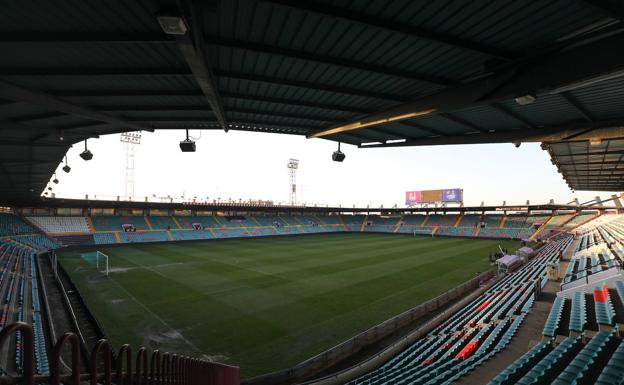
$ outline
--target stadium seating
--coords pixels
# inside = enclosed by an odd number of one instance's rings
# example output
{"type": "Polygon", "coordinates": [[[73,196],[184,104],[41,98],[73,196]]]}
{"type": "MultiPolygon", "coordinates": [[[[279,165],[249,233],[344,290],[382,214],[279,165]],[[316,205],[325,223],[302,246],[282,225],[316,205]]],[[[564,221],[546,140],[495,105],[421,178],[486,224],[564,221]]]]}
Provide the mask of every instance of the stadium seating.
{"type": "Polygon", "coordinates": [[[209,230],[195,230],[191,231],[175,230],[171,230],[171,235],[172,233],[173,240],[179,240],[181,241],[186,240],[190,240],[211,239],[215,237],[209,230]]]}
{"type": "Polygon", "coordinates": [[[128,224],[132,225],[138,230],[144,230],[148,229],[148,227],[143,216],[93,216],[92,218],[93,224],[95,231],[121,231],[123,230],[122,226],[128,224]]]}
{"type": "Polygon", "coordinates": [[[150,216],[146,219],[150,222],[152,229],[179,229],[179,228],[172,216],[150,216]]]}
{"type": "Polygon", "coordinates": [[[47,234],[85,233],[89,233],[91,232],[88,225],[86,217],[56,216],[57,217],[43,216],[26,217],[28,220],[42,230],[47,234]]]}
{"type": "Polygon", "coordinates": [[[581,213],[576,215],[566,223],[562,226],[567,230],[572,229],[586,222],[599,216],[599,213],[595,212],[597,213],[581,213]]]}
{"type": "Polygon", "coordinates": [[[528,372],[515,383],[524,385],[533,384],[547,384],[557,373],[558,367],[564,362],[577,353],[581,345],[581,337],[569,337],[563,341],[536,364],[529,368],[528,372]]]}
{"type": "Polygon", "coordinates": [[[110,233],[97,233],[93,235],[93,237],[95,244],[113,244],[117,243],[117,240],[115,239],[115,235],[116,234],[108,232],[110,233]]]}
{"type": "Polygon", "coordinates": [[[555,299],[553,304],[549,315],[544,327],[543,335],[547,337],[556,337],[557,331],[563,310],[565,300],[562,296],[555,299]]]}
{"type": "Polygon", "coordinates": [[[167,232],[163,231],[139,231],[135,232],[122,232],[119,237],[123,243],[148,242],[170,241],[171,240],[168,236],[167,232]]]}
{"type": "Polygon", "coordinates": [[[586,301],[584,293],[580,292],[574,292],[571,303],[571,311],[569,323],[569,330],[574,332],[581,333],[585,330],[586,320],[586,301]]]}
{"type": "MultiPolygon", "coordinates": [[[[36,230],[14,215],[3,213],[0,217],[0,229],[11,236],[24,236],[23,243],[39,249],[54,248],[60,245],[103,244],[168,241],[301,234],[342,231],[396,233],[415,235],[424,235],[516,239],[529,238],[535,231],[531,222],[550,217],[542,216],[510,215],[506,216],[470,214],[462,215],[418,214],[397,216],[361,215],[288,215],[206,216],[125,216],[103,215],[88,217],[69,217],[33,216],[28,217],[37,227],[58,240],[54,241],[36,234],[36,230]],[[122,225],[132,225],[138,234],[127,234],[122,225]],[[482,229],[481,222],[485,225],[482,229]]],[[[624,224],[611,225],[584,235],[580,245],[588,245],[618,236],[624,236],[624,224]]],[[[599,267],[592,263],[595,272],[614,266],[611,255],[598,254],[594,260],[600,262],[599,267]]],[[[624,257],[624,246],[616,246],[615,253],[624,257]]],[[[567,217],[556,222],[569,221],[567,217]]],[[[571,276],[565,279],[579,278],[571,276]]]]}
{"type": "Polygon", "coordinates": [[[51,239],[41,234],[31,234],[29,235],[22,235],[11,237],[11,239],[20,244],[28,246],[36,250],[45,250],[54,249],[58,247],[59,245],[51,239]]]}
{"type": "Polygon", "coordinates": [[[615,312],[609,293],[608,286],[604,285],[603,287],[596,287],[593,292],[594,303],[595,307],[596,321],[599,325],[608,326],[614,326],[615,312]]]}
{"type": "MultiPolygon", "coordinates": [[[[350,384],[409,384],[413,383],[432,384],[449,383],[458,379],[488,360],[508,345],[530,309],[536,280],[543,285],[546,275],[545,266],[558,258],[559,253],[571,244],[573,237],[565,235],[558,237],[542,248],[536,257],[517,271],[507,276],[490,287],[485,293],[457,311],[424,338],[420,339],[377,369],[350,382],[350,384]]],[[[545,344],[531,356],[524,357],[526,362],[534,363],[546,355],[548,348],[545,344]]],[[[507,380],[525,376],[524,372],[511,370],[506,375],[507,380]]],[[[556,352],[569,354],[572,350],[572,345],[566,350],[565,345],[556,352]]],[[[538,377],[541,373],[535,373],[531,375],[538,377]]]]}
{"type": "MultiPolygon", "coordinates": [[[[12,240],[0,240],[0,288],[0,292],[4,292],[0,317],[0,329],[4,328],[12,319],[15,314],[15,320],[32,324],[34,333],[35,352],[35,368],[37,374],[48,375],[50,370],[48,359],[46,337],[44,330],[44,320],[42,313],[38,280],[38,270],[36,260],[36,253],[29,247],[12,240]]],[[[23,336],[17,332],[15,342],[9,351],[14,352],[15,366],[19,371],[24,368],[24,359],[23,336]]]]}
{"type": "Polygon", "coordinates": [[[8,236],[24,234],[30,234],[35,232],[34,229],[18,217],[12,214],[0,213],[0,236],[8,236]]]}
{"type": "Polygon", "coordinates": [[[622,384],[624,381],[624,341],[620,341],[615,351],[612,355],[609,360],[600,373],[599,377],[597,378],[596,385],[601,385],[622,384]]]}

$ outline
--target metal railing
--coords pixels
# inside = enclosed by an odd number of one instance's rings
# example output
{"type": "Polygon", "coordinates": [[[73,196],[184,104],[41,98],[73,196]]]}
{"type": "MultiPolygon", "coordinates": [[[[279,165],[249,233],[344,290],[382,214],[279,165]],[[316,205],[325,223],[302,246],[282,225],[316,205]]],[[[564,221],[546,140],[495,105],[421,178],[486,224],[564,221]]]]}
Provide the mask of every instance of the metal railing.
{"type": "Polygon", "coordinates": [[[0,351],[10,340],[12,335],[20,332],[23,337],[23,364],[18,373],[0,375],[0,385],[30,385],[39,384],[58,385],[62,384],[77,385],[81,383],[113,385],[238,385],[240,381],[239,368],[195,358],[160,352],[156,350],[149,354],[145,348],[140,348],[134,357],[130,345],[122,345],[115,357],[108,341],[104,339],[98,341],[91,352],[87,366],[88,372],[82,372],[79,337],[73,333],[66,333],[54,344],[51,354],[49,375],[36,374],[34,335],[32,327],[22,321],[6,326],[0,333],[0,351]],[[66,345],[71,348],[71,373],[61,373],[61,355],[66,345]]]}

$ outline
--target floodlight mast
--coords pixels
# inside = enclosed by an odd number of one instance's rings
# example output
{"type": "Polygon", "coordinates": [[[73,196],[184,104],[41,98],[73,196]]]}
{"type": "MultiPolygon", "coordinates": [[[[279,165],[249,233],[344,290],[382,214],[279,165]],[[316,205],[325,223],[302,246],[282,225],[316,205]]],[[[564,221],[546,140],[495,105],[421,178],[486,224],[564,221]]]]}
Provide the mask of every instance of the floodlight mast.
{"type": "Polygon", "coordinates": [[[299,163],[299,159],[290,158],[287,163],[287,167],[289,175],[289,201],[290,205],[296,205],[296,175],[299,163]]]}
{"type": "Polygon", "coordinates": [[[120,141],[126,144],[126,164],[125,187],[125,195],[129,197],[134,197],[134,185],[135,181],[134,172],[135,146],[140,145],[141,143],[141,132],[125,132],[120,135],[120,141]]]}

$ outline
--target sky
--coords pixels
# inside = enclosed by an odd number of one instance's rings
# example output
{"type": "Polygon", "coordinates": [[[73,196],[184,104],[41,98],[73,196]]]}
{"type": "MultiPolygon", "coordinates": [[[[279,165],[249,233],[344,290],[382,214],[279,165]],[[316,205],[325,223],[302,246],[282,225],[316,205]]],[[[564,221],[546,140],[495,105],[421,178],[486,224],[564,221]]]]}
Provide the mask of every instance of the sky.
{"type": "MultiPolygon", "coordinates": [[[[404,206],[405,191],[450,188],[464,188],[464,205],[497,204],[524,204],[528,199],[532,203],[546,203],[553,199],[558,203],[567,203],[578,197],[581,203],[599,195],[606,197],[611,193],[599,192],[571,192],[539,143],[524,143],[518,148],[511,144],[465,145],[366,149],[342,144],[342,150],[347,156],[343,163],[332,162],[330,154],[338,148],[335,142],[289,135],[231,131],[227,133],[215,130],[192,130],[189,134],[197,139],[197,153],[181,153],[178,142],[184,138],[184,131],[158,130],[154,133],[142,132],[142,143],[135,150],[135,199],[172,196],[179,200],[202,199],[241,200],[256,199],[288,202],[289,180],[286,164],[289,158],[299,159],[297,203],[328,205],[385,207],[404,206]]],[[[95,156],[91,161],[83,161],[78,154],[85,149],[82,141],[68,151],[69,175],[57,168],[57,176],[60,182],[53,190],[57,197],[111,199],[125,195],[126,148],[116,133],[89,140],[88,146],[95,156]]]]}

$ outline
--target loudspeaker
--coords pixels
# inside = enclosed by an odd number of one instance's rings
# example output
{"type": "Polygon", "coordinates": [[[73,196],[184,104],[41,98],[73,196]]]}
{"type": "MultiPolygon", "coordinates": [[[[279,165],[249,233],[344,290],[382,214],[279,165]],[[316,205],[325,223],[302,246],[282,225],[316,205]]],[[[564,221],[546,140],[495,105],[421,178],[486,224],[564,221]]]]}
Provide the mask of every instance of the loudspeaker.
{"type": "Polygon", "coordinates": [[[180,142],[180,148],[182,152],[195,152],[196,150],[196,143],[193,141],[189,139],[187,139],[180,142]]]}
{"type": "Polygon", "coordinates": [[[332,155],[332,160],[337,162],[341,162],[344,161],[345,157],[346,157],[345,154],[340,151],[335,151],[332,155]]]}

